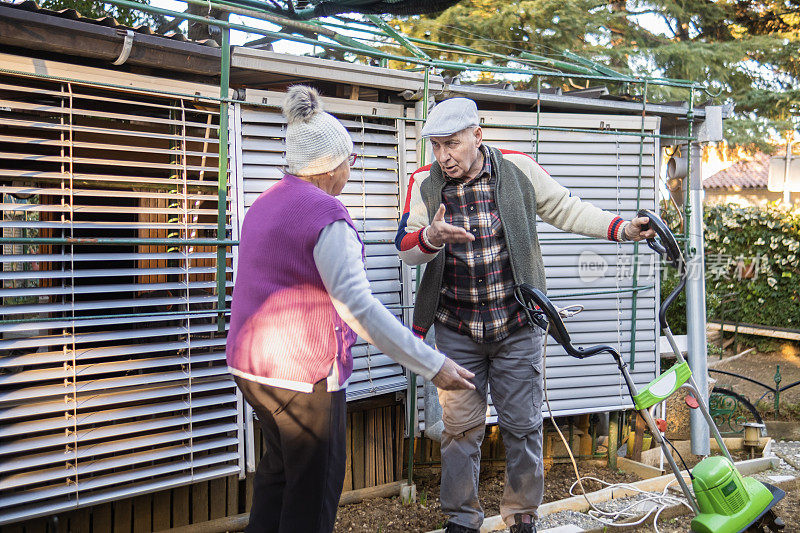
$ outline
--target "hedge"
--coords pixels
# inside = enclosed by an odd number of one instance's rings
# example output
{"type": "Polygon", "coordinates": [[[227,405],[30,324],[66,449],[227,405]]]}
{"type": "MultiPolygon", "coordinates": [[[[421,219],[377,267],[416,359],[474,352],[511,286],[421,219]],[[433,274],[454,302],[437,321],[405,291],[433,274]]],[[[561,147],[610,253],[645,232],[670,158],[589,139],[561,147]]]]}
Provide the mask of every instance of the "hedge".
{"type": "MultiPolygon", "coordinates": [[[[704,206],[705,234],[705,266],[707,319],[717,319],[785,328],[800,328],[800,210],[790,211],[773,204],[764,207],[744,207],[728,204],[704,206]]],[[[685,298],[683,295],[670,309],[667,320],[675,334],[686,333],[685,298]]],[[[661,298],[667,297],[677,281],[674,268],[662,270],[661,298]]],[[[662,211],[662,216],[672,224],[678,218],[672,213],[662,211]]]]}

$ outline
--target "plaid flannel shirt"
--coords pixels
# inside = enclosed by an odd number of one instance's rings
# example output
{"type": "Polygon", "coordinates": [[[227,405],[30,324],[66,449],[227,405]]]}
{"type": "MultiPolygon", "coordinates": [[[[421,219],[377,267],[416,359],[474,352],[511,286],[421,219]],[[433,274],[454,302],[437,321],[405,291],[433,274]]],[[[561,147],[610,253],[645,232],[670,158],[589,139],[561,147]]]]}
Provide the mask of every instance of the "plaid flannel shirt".
{"type": "Polygon", "coordinates": [[[494,192],[496,179],[487,148],[482,144],[481,149],[484,156],[484,166],[480,175],[468,181],[450,181],[441,192],[446,208],[445,220],[450,224],[467,229],[475,236],[475,241],[464,244],[447,244],[445,248],[446,256],[439,307],[436,313],[436,321],[449,328],[465,335],[480,343],[498,342],[526,324],[524,312],[514,296],[514,281],[503,229],[495,203],[494,192]]]}

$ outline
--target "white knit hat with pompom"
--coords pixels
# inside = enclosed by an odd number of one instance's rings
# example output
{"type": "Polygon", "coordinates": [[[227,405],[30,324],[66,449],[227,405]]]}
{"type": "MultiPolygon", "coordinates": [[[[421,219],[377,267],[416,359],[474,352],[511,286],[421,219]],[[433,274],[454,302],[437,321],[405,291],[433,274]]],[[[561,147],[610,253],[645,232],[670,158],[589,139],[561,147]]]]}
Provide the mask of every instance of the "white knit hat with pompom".
{"type": "Polygon", "coordinates": [[[314,88],[300,85],[290,87],[283,108],[283,113],[287,119],[286,144],[287,173],[299,176],[306,176],[325,173],[335,169],[347,159],[353,151],[353,142],[350,135],[338,119],[323,111],[322,102],[318,93],[314,88]]]}

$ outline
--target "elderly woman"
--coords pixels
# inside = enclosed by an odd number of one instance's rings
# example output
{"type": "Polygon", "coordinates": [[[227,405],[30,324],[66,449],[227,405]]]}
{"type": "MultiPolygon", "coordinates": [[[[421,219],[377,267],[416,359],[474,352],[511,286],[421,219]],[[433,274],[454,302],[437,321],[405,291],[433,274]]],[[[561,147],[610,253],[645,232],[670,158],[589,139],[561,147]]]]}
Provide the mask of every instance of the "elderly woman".
{"type": "Polygon", "coordinates": [[[286,144],[287,174],[253,203],[244,220],[239,248],[239,259],[227,346],[227,364],[244,396],[258,414],[267,448],[255,474],[253,503],[247,532],[332,532],[343,483],[346,460],[345,437],[345,389],[353,369],[351,347],[359,335],[398,362],[444,389],[470,389],[473,375],[415,337],[371,294],[363,261],[365,250],[346,208],[336,197],[347,182],[354,159],[352,139],[340,122],[322,109],[318,93],[310,87],[298,86],[290,88],[283,111],[287,119],[286,144]]]}

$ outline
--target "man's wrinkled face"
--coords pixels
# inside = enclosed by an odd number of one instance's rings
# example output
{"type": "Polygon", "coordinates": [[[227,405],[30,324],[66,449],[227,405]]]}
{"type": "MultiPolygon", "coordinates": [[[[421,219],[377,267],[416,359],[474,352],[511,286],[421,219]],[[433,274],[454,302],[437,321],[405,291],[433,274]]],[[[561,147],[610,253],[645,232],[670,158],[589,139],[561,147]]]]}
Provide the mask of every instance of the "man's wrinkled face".
{"type": "Polygon", "coordinates": [[[482,141],[482,131],[480,127],[465,129],[445,137],[429,137],[435,157],[447,177],[458,180],[477,176],[481,169],[483,162],[479,148],[482,141]]]}

